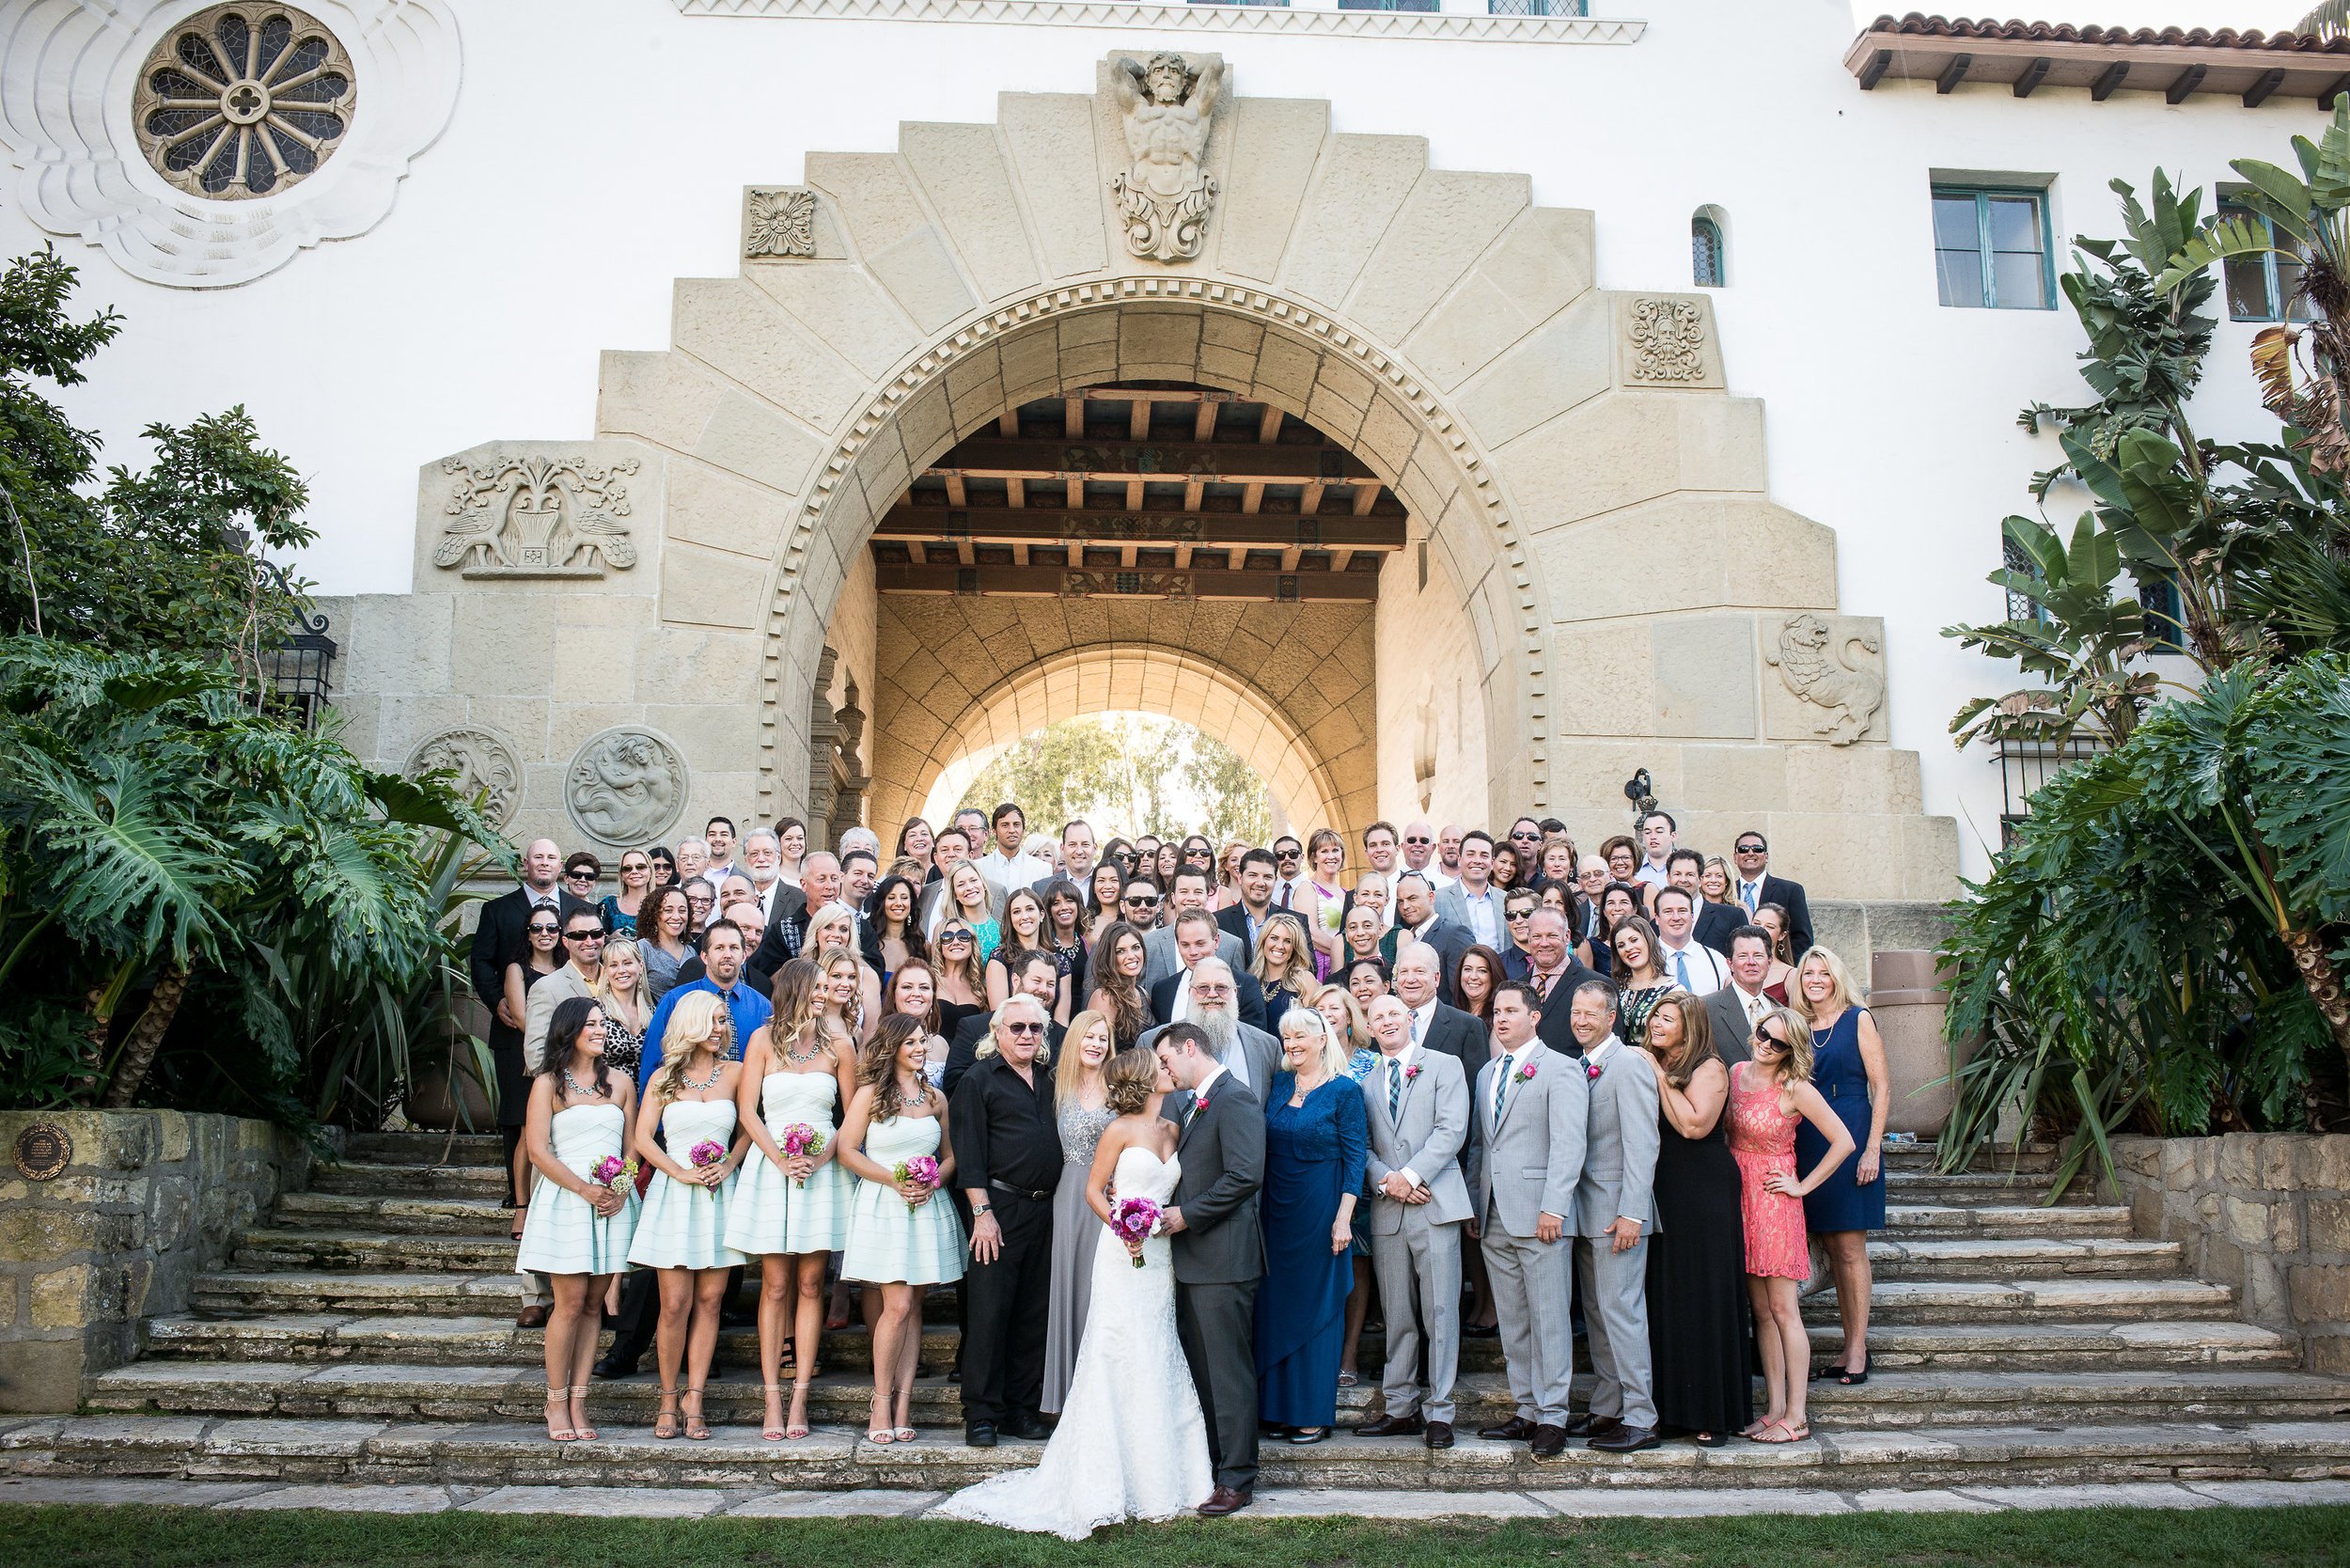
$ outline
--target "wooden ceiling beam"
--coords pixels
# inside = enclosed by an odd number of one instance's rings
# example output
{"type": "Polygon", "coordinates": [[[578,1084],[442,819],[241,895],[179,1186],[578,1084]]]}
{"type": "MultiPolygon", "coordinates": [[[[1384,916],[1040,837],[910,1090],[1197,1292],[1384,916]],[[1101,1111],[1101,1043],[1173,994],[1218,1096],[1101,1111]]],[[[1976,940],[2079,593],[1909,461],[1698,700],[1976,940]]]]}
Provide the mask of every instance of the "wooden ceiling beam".
{"type": "Polygon", "coordinates": [[[1405,547],[1407,524],[1402,517],[1249,515],[1142,510],[1124,512],[1039,508],[982,507],[949,509],[901,502],[884,515],[872,536],[875,542],[910,543],[947,539],[994,544],[1042,544],[1132,541],[1214,548],[1284,548],[1296,545],[1390,551],[1405,547]]]}
{"type": "Polygon", "coordinates": [[[970,596],[1188,598],[1282,602],[1376,602],[1377,575],[1368,572],[1209,571],[1070,569],[1048,567],[965,567],[893,565],[877,568],[877,589],[883,593],[970,596]]]}
{"type": "Polygon", "coordinates": [[[1149,441],[1152,402],[1148,397],[1135,399],[1130,404],[1129,426],[1129,436],[1134,443],[1143,443],[1149,441]]]}
{"type": "Polygon", "coordinates": [[[1376,480],[1371,469],[1343,448],[1334,445],[1283,446],[1207,443],[1066,442],[1004,439],[991,436],[966,439],[929,472],[984,478],[1141,480],[1203,480],[1250,484],[1354,483],[1376,480]]]}

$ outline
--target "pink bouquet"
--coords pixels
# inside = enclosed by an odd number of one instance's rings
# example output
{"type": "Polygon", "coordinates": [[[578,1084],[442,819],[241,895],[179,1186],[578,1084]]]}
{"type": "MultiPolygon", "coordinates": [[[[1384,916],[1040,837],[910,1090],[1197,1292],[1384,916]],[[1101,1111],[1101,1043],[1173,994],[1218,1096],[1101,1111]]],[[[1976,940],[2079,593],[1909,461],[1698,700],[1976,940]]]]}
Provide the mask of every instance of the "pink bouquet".
{"type": "MultiPolygon", "coordinates": [[[[892,1173],[893,1181],[901,1184],[910,1181],[934,1189],[941,1184],[937,1160],[932,1155],[919,1155],[894,1165],[892,1173]]],[[[918,1206],[911,1202],[907,1205],[911,1215],[918,1206]]]]}
{"type": "MultiPolygon", "coordinates": [[[[1143,1242],[1155,1233],[1162,1220],[1162,1207],[1153,1200],[1142,1198],[1130,1198],[1118,1201],[1108,1222],[1110,1231],[1122,1241],[1133,1245],[1143,1242]]],[[[1132,1259],[1135,1268],[1144,1267],[1144,1260],[1137,1254],[1132,1259]]]]}
{"type": "Polygon", "coordinates": [[[727,1149],[717,1141],[705,1139],[694,1145],[689,1153],[689,1164],[697,1168],[705,1168],[718,1164],[726,1158],[727,1149]]]}
{"type": "Polygon", "coordinates": [[[640,1168],[638,1160],[634,1155],[623,1160],[619,1155],[610,1155],[598,1162],[591,1169],[590,1176],[593,1182],[615,1192],[624,1194],[634,1184],[640,1168]]]}
{"type": "MultiPolygon", "coordinates": [[[[813,1158],[821,1153],[827,1141],[823,1134],[809,1124],[794,1122],[784,1129],[780,1147],[787,1159],[813,1158]]],[[[794,1184],[804,1188],[807,1179],[801,1178],[794,1184]]]]}

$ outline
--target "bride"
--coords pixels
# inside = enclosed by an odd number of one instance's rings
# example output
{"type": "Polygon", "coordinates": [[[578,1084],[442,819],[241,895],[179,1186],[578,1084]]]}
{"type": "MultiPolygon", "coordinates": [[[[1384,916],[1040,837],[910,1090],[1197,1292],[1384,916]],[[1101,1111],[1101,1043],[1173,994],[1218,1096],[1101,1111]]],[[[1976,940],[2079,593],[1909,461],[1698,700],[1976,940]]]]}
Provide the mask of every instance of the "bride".
{"type": "Polygon", "coordinates": [[[1174,1087],[1151,1052],[1130,1049],[1115,1056],[1106,1074],[1106,1104],[1120,1114],[1102,1134],[1089,1177],[1088,1202],[1104,1223],[1094,1261],[1086,1326],[1061,1419],[1037,1467],[996,1476],[949,1497],[933,1514],[1085,1540],[1096,1528],[1128,1519],[1167,1520],[1209,1498],[1214,1482],[1201,1408],[1178,1340],[1168,1239],[1162,1233],[1137,1243],[1123,1242],[1106,1226],[1113,1211],[1109,1194],[1168,1203],[1179,1175],[1176,1125],[1159,1117],[1161,1100],[1174,1087]]]}

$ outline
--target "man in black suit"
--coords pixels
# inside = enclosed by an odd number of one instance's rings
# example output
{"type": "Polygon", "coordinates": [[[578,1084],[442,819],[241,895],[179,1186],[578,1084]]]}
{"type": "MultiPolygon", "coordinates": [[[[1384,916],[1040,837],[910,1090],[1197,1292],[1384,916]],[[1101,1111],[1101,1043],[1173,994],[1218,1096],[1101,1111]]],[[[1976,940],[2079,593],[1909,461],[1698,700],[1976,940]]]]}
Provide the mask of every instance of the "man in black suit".
{"type": "MultiPolygon", "coordinates": [[[[1059,980],[1057,962],[1049,952],[1031,951],[1022,955],[1010,978],[1013,993],[1036,997],[1047,1010],[1046,1050],[1056,1061],[1064,1032],[1062,1025],[1050,1021],[1049,1012],[1057,996],[1059,980]]],[[[949,1044],[949,1052],[939,1087],[950,1099],[964,1076],[978,1059],[979,1044],[989,1036],[993,1026],[993,1014],[983,1011],[962,1020],[949,1044]]]]}
{"type": "Polygon", "coordinates": [[[1436,913],[1434,888],[1424,873],[1406,870],[1396,878],[1392,897],[1395,918],[1391,929],[1381,938],[1381,951],[1392,970],[1402,944],[1414,939],[1434,947],[1442,959],[1445,992],[1449,995],[1460,959],[1474,940],[1466,927],[1445,918],[1436,913]]]}
{"type": "Polygon", "coordinates": [[[1244,854],[1238,869],[1238,888],[1242,902],[1216,912],[1215,917],[1220,929],[1239,939],[1246,958],[1244,968],[1254,962],[1258,937],[1270,913],[1278,872],[1272,852],[1254,847],[1244,854]]]}
{"type": "Polygon", "coordinates": [[[1392,977],[1393,995],[1402,1000],[1411,1014],[1410,1043],[1449,1055],[1461,1062],[1465,1071],[1482,1068],[1490,1056],[1485,1030],[1474,1016],[1441,1000],[1442,959],[1437,949],[1425,942],[1407,939],[1399,952],[1392,977]]]}
{"type": "Polygon", "coordinates": [[[1763,903],[1777,903],[1787,911],[1789,925],[1790,960],[1798,961],[1814,942],[1814,929],[1806,893],[1802,885],[1768,873],[1768,841],[1759,830],[1741,831],[1734,841],[1731,895],[1744,910],[1743,919],[1749,920],[1763,903]]]}
{"type": "Polygon", "coordinates": [[[1536,1032],[1543,1043],[1552,1049],[1579,1058],[1582,1048],[1572,1030],[1570,999],[1579,985],[1599,976],[1574,957],[1564,916],[1545,905],[1537,909],[1528,923],[1529,977],[1526,982],[1532,985],[1542,1002],[1536,1032]]]}
{"type": "MultiPolygon", "coordinates": [[[[788,915],[778,914],[771,917],[749,965],[769,975],[778,972],[785,962],[799,955],[812,917],[829,903],[843,898],[840,862],[828,852],[815,851],[803,857],[801,883],[804,899],[801,906],[788,915]]],[[[879,951],[879,924],[866,919],[858,915],[859,947],[865,962],[878,973],[885,968],[879,951]]],[[[786,903],[778,898],[775,908],[782,910],[786,903]]]]}
{"type": "Polygon", "coordinates": [[[523,881],[518,887],[482,904],[469,956],[470,977],[478,997],[509,1027],[521,1031],[525,1019],[507,1016],[504,994],[505,966],[522,957],[525,945],[525,928],[534,909],[548,908],[561,919],[576,910],[595,911],[596,906],[560,886],[562,854],[553,839],[541,839],[532,841],[525,851],[523,881]]]}
{"type": "MultiPolygon", "coordinates": [[[[1187,1015],[1178,1010],[1188,992],[1191,975],[1200,962],[1218,955],[1219,941],[1229,934],[1215,918],[1202,910],[1187,910],[1177,917],[1172,933],[1181,968],[1149,986],[1148,995],[1154,1018],[1172,1022],[1187,1015]]],[[[1265,1029],[1265,1011],[1261,986],[1244,967],[1232,966],[1235,998],[1241,1022],[1260,1030],[1265,1029]]]]}
{"type": "Polygon", "coordinates": [[[1164,1220],[1171,1241],[1179,1339],[1200,1398],[1215,1484],[1211,1496],[1198,1510],[1204,1516],[1224,1516],[1250,1505],[1258,1471],[1259,1396],[1253,1352],[1254,1303],[1265,1263],[1258,1199],[1264,1173],[1264,1110],[1261,1099],[1228,1073],[1197,1027],[1178,1022],[1160,1030],[1153,1048],[1177,1088],[1163,1102],[1162,1116],[1177,1124],[1181,1173],[1164,1220]]]}

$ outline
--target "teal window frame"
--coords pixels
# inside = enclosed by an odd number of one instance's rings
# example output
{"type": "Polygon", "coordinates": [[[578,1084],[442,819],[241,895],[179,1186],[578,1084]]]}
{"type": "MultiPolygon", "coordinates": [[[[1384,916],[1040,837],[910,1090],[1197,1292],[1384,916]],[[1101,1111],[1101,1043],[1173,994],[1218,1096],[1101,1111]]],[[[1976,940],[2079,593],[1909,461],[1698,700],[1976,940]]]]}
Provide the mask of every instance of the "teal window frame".
{"type": "MultiPolygon", "coordinates": [[[[2280,258],[2272,252],[2221,262],[2221,291],[2227,298],[2230,321],[2248,322],[2305,321],[2314,319],[2306,299],[2296,306],[2288,302],[2290,288],[2280,275],[2280,258]],[[2265,304],[2264,314],[2238,313],[2230,275],[2236,268],[2256,266],[2261,270],[2265,304]]],[[[2240,217],[2262,226],[2272,244],[2279,241],[2274,223],[2230,194],[2221,193],[2217,202],[2219,215],[2240,217]]]]}
{"type": "Polygon", "coordinates": [[[1934,202],[1970,196],[1974,202],[1977,228],[1975,254],[1982,280],[1981,299],[1970,302],[1943,298],[1939,234],[1932,234],[1935,242],[1937,299],[1944,307],[1963,308],[2053,310],[2056,306],[2056,269],[2047,188],[1936,183],[1930,187],[1930,220],[1934,202]],[[1996,298],[1997,278],[1991,227],[1991,203],[1996,198],[2030,200],[2033,206],[2040,244],[2040,287],[2037,300],[2028,304],[2002,303],[1996,298]]]}

